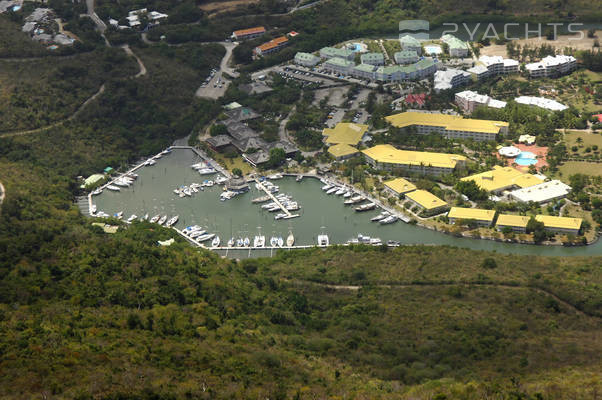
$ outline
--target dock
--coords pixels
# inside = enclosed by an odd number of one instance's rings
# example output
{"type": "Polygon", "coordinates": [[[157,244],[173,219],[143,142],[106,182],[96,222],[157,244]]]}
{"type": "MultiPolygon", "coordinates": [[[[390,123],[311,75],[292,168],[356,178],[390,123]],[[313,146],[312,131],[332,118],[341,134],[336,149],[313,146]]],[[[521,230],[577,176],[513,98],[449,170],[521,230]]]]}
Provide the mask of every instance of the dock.
{"type": "Polygon", "coordinates": [[[265,187],[265,186],[256,178],[254,179],[259,188],[265,192],[270,198],[273,202],[277,204],[282,211],[284,213],[287,215],[286,219],[298,217],[300,216],[297,214],[293,214],[283,206],[281,202],[268,190],[265,187]]]}

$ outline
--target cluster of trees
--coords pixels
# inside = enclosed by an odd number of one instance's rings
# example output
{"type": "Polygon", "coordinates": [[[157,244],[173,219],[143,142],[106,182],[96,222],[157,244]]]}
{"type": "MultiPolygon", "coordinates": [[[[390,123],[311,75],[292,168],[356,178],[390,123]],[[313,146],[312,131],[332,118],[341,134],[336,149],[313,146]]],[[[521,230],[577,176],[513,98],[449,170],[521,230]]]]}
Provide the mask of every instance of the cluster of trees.
{"type": "MultiPolygon", "coordinates": [[[[508,41],[506,44],[506,48],[509,59],[510,58],[518,60],[521,62],[531,62],[536,61],[550,55],[555,55],[556,53],[555,47],[551,45],[545,43],[539,46],[534,46],[532,47],[527,44],[523,46],[513,41],[508,41]]],[[[569,55],[569,52],[565,53],[569,55]]]]}
{"type": "Polygon", "coordinates": [[[584,67],[590,70],[598,72],[602,72],[602,53],[599,48],[596,50],[590,50],[579,52],[578,55],[580,61],[584,67]]]}

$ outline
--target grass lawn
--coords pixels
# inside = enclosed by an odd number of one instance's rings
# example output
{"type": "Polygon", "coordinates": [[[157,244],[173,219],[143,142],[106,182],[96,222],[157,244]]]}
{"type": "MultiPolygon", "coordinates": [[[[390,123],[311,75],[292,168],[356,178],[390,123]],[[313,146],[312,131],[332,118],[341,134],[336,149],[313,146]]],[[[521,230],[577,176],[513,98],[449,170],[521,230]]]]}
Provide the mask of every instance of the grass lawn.
{"type": "Polygon", "coordinates": [[[228,170],[231,171],[236,168],[239,168],[245,175],[250,173],[254,171],[253,167],[249,164],[240,156],[233,158],[228,158],[224,156],[224,154],[219,153],[214,153],[213,158],[221,165],[228,170]]]}
{"type": "MultiPolygon", "coordinates": [[[[582,218],[584,221],[588,221],[592,227],[596,226],[596,224],[592,218],[591,212],[583,210],[580,206],[569,204],[565,207],[563,216],[578,218],[582,218]]],[[[594,239],[596,235],[594,227],[585,233],[586,238],[590,241],[594,239]]]]}
{"type": "Polygon", "coordinates": [[[586,132],[574,131],[570,131],[565,134],[564,139],[568,150],[571,154],[585,156],[591,155],[598,154],[602,148],[602,134],[595,134],[586,132]],[[574,146],[578,146],[578,152],[574,152],[570,149],[574,146]],[[598,146],[598,150],[593,150],[591,146],[598,146]],[[592,150],[589,152],[584,151],[588,148],[592,150]],[[578,143],[579,137],[583,142],[578,143]]]}
{"type": "Polygon", "coordinates": [[[583,71],[586,76],[594,82],[602,82],[602,73],[600,72],[596,72],[589,70],[585,70],[583,71]]]}
{"type": "Polygon", "coordinates": [[[602,176],[602,163],[587,162],[575,161],[568,161],[559,167],[559,171],[563,174],[560,177],[561,180],[568,183],[569,176],[580,173],[592,176],[602,176]]]}

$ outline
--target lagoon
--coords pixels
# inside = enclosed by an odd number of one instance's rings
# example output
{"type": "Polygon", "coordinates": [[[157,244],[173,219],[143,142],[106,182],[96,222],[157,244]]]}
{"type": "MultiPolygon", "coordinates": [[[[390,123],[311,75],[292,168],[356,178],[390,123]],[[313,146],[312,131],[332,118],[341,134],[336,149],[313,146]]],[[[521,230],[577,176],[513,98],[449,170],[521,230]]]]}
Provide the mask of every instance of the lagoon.
{"type": "MultiPolygon", "coordinates": [[[[116,212],[123,211],[125,220],[132,214],[141,216],[147,213],[151,216],[156,214],[179,215],[180,219],[175,226],[179,229],[196,224],[203,226],[207,231],[218,234],[224,243],[231,237],[248,236],[252,239],[260,229],[268,241],[270,236],[287,236],[290,229],[296,237],[296,245],[314,245],[322,230],[329,235],[331,244],[342,244],[359,233],[387,240],[396,240],[404,244],[421,244],[446,245],[506,253],[542,255],[547,256],[585,256],[602,254],[602,240],[590,246],[571,247],[510,244],[478,239],[460,238],[401,222],[385,226],[369,221],[380,211],[355,212],[351,206],[344,206],[342,196],[326,195],[320,188],[324,185],[317,179],[306,177],[300,182],[288,177],[273,182],[280,187],[280,193],[290,194],[301,207],[299,218],[274,221],[275,214],[262,210],[260,205],[250,203],[253,198],[265,195],[251,184],[251,191],[224,202],[218,200],[223,187],[216,185],[190,197],[180,198],[172,192],[177,187],[213,178],[210,176],[201,176],[189,166],[202,160],[193,151],[178,149],[158,160],[156,165],[144,167],[136,171],[139,176],[133,185],[118,192],[105,191],[101,194],[92,198],[98,209],[111,215],[116,212]]],[[[249,255],[247,250],[229,252],[229,256],[241,257],[249,255]]],[[[254,251],[255,255],[269,255],[269,250],[254,251]]]]}

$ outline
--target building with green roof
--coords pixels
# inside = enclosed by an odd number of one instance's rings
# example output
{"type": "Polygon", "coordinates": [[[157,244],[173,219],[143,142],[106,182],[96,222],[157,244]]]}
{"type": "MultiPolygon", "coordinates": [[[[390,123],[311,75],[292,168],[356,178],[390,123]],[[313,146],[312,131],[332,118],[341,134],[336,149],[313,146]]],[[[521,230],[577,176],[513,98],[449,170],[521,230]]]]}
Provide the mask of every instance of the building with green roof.
{"type": "Polygon", "coordinates": [[[299,52],[295,54],[294,61],[297,65],[302,65],[308,67],[313,67],[319,63],[320,62],[320,58],[310,53],[299,52]]]}
{"type": "Polygon", "coordinates": [[[360,58],[362,64],[368,64],[376,66],[380,66],[384,65],[384,56],[382,53],[374,52],[372,53],[368,53],[362,54],[360,58]]]}
{"type": "Polygon", "coordinates": [[[416,51],[410,50],[403,50],[399,52],[396,52],[394,55],[395,62],[398,64],[405,64],[414,63],[418,61],[418,54],[416,51]]]}
{"type": "Polygon", "coordinates": [[[327,59],[338,57],[349,61],[354,60],[355,54],[352,50],[342,49],[331,47],[325,47],[320,50],[320,57],[327,59]]]}
{"type": "Polygon", "coordinates": [[[409,35],[404,35],[404,36],[400,38],[400,43],[402,50],[415,51],[419,55],[421,54],[422,50],[422,46],[420,42],[415,38],[409,35]]]}
{"type": "Polygon", "coordinates": [[[468,50],[468,44],[454,36],[449,34],[441,36],[441,41],[447,44],[450,57],[464,57],[468,56],[469,51],[468,50]]]}
{"type": "Polygon", "coordinates": [[[323,68],[327,70],[345,75],[349,75],[355,66],[353,62],[339,57],[336,57],[329,59],[323,64],[323,68]]]}
{"type": "Polygon", "coordinates": [[[360,64],[356,66],[355,66],[351,72],[352,75],[356,77],[364,79],[373,80],[375,79],[375,74],[376,66],[368,64],[360,64]]]}

